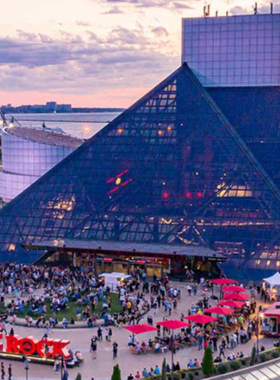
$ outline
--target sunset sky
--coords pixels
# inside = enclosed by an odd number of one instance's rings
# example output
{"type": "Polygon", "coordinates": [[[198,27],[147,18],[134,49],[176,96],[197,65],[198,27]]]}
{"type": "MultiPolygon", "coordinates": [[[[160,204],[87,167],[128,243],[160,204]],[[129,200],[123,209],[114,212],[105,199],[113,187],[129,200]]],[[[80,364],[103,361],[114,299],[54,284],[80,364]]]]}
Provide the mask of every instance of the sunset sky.
{"type": "MultiPolygon", "coordinates": [[[[110,107],[127,107],[180,65],[181,41],[181,17],[200,17],[205,2],[198,0],[27,0],[0,0],[2,15],[0,33],[0,105],[10,103],[14,105],[27,104],[41,104],[51,100],[61,103],[71,103],[75,106],[110,107]]],[[[220,15],[225,15],[227,10],[231,14],[252,13],[254,1],[242,0],[230,0],[216,1],[211,2],[212,16],[217,9],[220,15]]],[[[262,14],[268,12],[269,2],[259,3],[259,9],[262,14]]],[[[280,9],[275,2],[275,12],[280,9]]]]}

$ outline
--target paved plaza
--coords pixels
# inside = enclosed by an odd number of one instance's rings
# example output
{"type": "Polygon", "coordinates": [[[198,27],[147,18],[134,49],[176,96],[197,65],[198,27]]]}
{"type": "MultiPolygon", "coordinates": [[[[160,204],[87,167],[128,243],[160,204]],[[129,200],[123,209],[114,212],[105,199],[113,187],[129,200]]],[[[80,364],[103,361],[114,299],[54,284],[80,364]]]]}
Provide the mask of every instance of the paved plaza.
{"type": "MultiPolygon", "coordinates": [[[[171,355],[170,351],[164,354],[158,354],[150,353],[142,355],[133,355],[128,347],[127,342],[129,336],[129,332],[123,328],[113,327],[113,335],[111,344],[104,340],[98,343],[97,359],[93,360],[90,351],[90,341],[92,334],[96,335],[97,328],[56,329],[50,334],[50,338],[54,338],[69,339],[71,342],[70,346],[73,351],[80,350],[84,357],[84,362],[79,368],[69,369],[69,379],[74,379],[79,371],[84,379],[106,380],[111,378],[112,371],[114,364],[118,363],[122,372],[122,378],[126,379],[131,372],[134,376],[138,370],[140,374],[145,366],[148,370],[156,365],[160,367],[165,356],[167,361],[171,365],[171,355]],[[119,345],[118,358],[113,361],[112,344],[115,339],[119,345]]],[[[181,312],[186,315],[192,303],[198,301],[201,297],[201,293],[199,290],[196,297],[187,295],[186,283],[174,283],[175,286],[180,287],[182,294],[181,300],[178,304],[177,312],[172,312],[171,318],[180,318],[181,312]]],[[[44,366],[31,363],[29,371],[29,379],[60,379],[60,373],[54,373],[52,366],[44,366]]],[[[197,346],[181,348],[176,354],[174,362],[179,361],[182,368],[186,368],[190,358],[194,359],[196,358],[201,362],[203,355],[203,351],[199,351],[197,346]]],[[[19,326],[14,326],[15,333],[25,337],[31,335],[39,339],[44,335],[45,330],[37,328],[30,328],[19,326]]],[[[9,363],[12,363],[13,373],[13,378],[21,379],[25,379],[24,363],[4,361],[6,369],[9,363]]],[[[248,343],[237,346],[235,353],[242,350],[245,356],[251,353],[252,346],[256,339],[254,336],[248,343]]],[[[264,345],[266,349],[272,348],[273,344],[273,338],[262,338],[259,345],[264,345]]],[[[153,315],[154,322],[159,321],[166,315],[162,307],[157,313],[153,315]]],[[[149,337],[153,338],[156,333],[148,333],[138,336],[139,341],[148,341],[149,337]]],[[[216,305],[216,301],[210,300],[210,305],[216,305]]],[[[146,314],[141,322],[146,322],[147,316],[146,314]]],[[[7,332],[11,327],[7,325],[7,332]]],[[[231,350],[226,350],[226,353],[231,350]]]]}

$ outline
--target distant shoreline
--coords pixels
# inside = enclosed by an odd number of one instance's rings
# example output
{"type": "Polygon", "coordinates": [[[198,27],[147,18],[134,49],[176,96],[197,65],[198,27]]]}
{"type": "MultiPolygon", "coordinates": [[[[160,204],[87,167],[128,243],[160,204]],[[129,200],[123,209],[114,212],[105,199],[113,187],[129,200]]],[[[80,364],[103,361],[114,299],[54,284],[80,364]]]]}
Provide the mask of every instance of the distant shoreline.
{"type": "Polygon", "coordinates": [[[84,113],[96,113],[117,112],[122,112],[126,109],[124,108],[74,108],[73,107],[71,111],[58,111],[54,113],[53,111],[48,111],[45,109],[40,110],[40,109],[25,110],[14,108],[10,108],[2,107],[2,111],[5,113],[14,114],[63,114],[84,113]]]}

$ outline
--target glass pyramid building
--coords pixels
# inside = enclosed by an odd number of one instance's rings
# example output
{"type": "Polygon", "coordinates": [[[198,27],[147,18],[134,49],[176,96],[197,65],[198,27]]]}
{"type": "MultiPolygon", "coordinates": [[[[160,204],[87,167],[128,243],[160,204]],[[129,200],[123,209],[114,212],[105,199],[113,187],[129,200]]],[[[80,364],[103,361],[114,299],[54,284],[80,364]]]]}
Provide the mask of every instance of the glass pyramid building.
{"type": "Polygon", "coordinates": [[[280,264],[278,234],[280,207],[280,191],[262,165],[237,131],[230,123],[205,88],[201,85],[188,66],[184,64],[156,87],[56,166],[0,211],[0,261],[34,262],[46,253],[41,250],[25,250],[22,246],[31,245],[44,241],[67,238],[82,241],[106,241],[189,246],[193,245],[209,247],[217,252],[226,254],[230,259],[224,264],[228,271],[234,266],[244,273],[249,269],[274,271],[280,264]]]}

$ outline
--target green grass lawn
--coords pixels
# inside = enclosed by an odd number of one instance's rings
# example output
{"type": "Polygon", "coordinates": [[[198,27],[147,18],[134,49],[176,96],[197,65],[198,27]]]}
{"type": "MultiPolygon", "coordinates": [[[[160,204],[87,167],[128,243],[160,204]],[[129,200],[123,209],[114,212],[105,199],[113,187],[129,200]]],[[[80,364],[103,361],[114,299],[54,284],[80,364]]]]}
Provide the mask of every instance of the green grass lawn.
{"type": "MultiPolygon", "coordinates": [[[[76,304],[73,302],[68,302],[67,309],[56,313],[56,317],[61,321],[63,317],[66,317],[68,321],[70,321],[72,317],[73,317],[76,322],[76,311],[79,306],[82,311],[86,307],[81,305],[76,304]]],[[[118,294],[114,293],[110,293],[111,301],[112,299],[112,304],[110,314],[112,314],[116,312],[121,312],[122,310],[122,306],[119,301],[118,298],[118,294]]],[[[52,310],[50,309],[50,305],[51,301],[48,299],[47,301],[46,299],[47,310],[46,319],[50,318],[53,314],[52,310]]],[[[102,310],[102,302],[101,299],[96,307],[96,313],[100,313],[102,310]]],[[[28,307],[25,307],[23,315],[17,315],[20,317],[24,318],[28,313],[27,314],[28,307]]],[[[39,315],[35,313],[30,313],[30,314],[34,319],[34,317],[38,317],[39,315]]]]}

